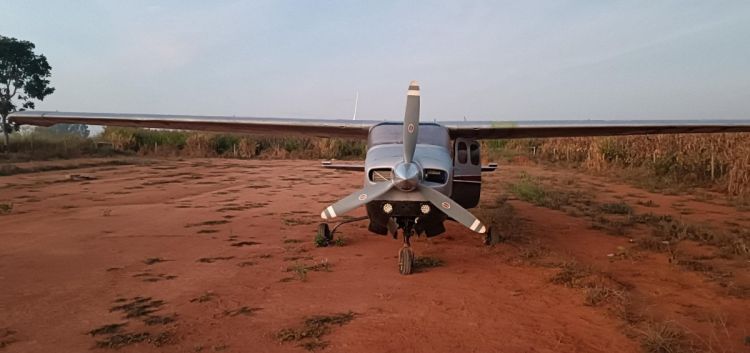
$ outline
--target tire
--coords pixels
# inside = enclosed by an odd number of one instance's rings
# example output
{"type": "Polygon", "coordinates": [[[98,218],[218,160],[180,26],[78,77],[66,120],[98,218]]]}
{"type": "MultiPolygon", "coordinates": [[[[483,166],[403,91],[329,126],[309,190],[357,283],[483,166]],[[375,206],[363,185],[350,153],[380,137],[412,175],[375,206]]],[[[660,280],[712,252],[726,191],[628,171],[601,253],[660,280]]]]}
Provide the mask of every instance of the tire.
{"type": "Polygon", "coordinates": [[[403,275],[408,275],[412,273],[413,266],[414,260],[414,254],[410,248],[404,247],[399,253],[399,272],[403,275]]]}
{"type": "Polygon", "coordinates": [[[493,239],[492,235],[492,231],[491,227],[488,227],[487,231],[484,236],[483,244],[487,246],[494,245],[497,243],[495,239],[493,239]]]}
{"type": "Polygon", "coordinates": [[[325,239],[328,244],[332,241],[332,235],[330,231],[329,227],[327,223],[320,223],[318,229],[317,233],[319,238],[321,238],[325,239]]]}

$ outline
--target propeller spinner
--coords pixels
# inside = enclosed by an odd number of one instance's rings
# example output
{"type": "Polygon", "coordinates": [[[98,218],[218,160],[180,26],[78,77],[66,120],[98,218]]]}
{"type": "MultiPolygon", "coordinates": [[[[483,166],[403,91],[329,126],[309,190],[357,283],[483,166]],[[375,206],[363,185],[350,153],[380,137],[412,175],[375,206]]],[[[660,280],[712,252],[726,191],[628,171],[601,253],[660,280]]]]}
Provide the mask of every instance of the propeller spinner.
{"type": "Polygon", "coordinates": [[[444,194],[422,183],[422,169],[414,160],[419,128],[420,102],[420,95],[419,86],[416,81],[412,81],[409,86],[404,120],[403,139],[404,151],[403,162],[394,166],[392,170],[392,177],[390,182],[380,182],[373,185],[369,185],[326,208],[321,214],[322,219],[334,218],[361,206],[382,195],[395,187],[401,192],[418,192],[428,201],[448,216],[472,230],[479,233],[485,233],[487,229],[485,225],[464,208],[444,194]]]}

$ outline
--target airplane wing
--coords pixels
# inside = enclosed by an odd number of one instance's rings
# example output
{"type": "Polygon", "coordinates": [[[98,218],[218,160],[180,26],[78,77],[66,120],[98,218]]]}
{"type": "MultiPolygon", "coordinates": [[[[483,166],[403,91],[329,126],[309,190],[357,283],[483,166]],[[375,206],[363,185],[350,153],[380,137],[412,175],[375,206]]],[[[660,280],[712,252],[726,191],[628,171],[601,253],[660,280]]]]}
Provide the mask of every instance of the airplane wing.
{"type": "Polygon", "coordinates": [[[330,161],[323,161],[322,160],[321,165],[323,168],[332,169],[342,170],[355,171],[365,171],[365,166],[362,164],[334,164],[330,161]]]}
{"type": "Polygon", "coordinates": [[[175,115],[141,114],[98,113],[60,112],[40,111],[25,111],[9,114],[9,121],[14,124],[25,125],[49,126],[60,123],[152,128],[196,130],[237,133],[297,135],[321,137],[367,138],[370,127],[380,122],[373,120],[351,120],[305,119],[250,117],[217,116],[175,115]]]}
{"type": "Polygon", "coordinates": [[[703,120],[578,120],[514,121],[503,122],[499,121],[464,121],[438,122],[448,128],[451,138],[498,139],[525,138],[602,136],[638,135],[649,134],[706,133],[741,132],[750,132],[750,119],[718,119],[714,120],[707,119],[703,120]]]}

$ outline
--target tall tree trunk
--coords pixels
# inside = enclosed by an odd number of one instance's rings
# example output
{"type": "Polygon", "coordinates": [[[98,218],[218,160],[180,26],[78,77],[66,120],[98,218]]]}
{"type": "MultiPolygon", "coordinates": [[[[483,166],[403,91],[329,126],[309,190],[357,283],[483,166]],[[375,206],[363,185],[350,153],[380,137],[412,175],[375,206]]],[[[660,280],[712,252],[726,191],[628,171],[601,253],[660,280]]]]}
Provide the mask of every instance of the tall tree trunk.
{"type": "Polygon", "coordinates": [[[4,136],[4,146],[3,151],[7,153],[9,149],[9,134],[7,129],[6,128],[7,115],[2,115],[1,117],[0,128],[2,128],[4,136]]]}

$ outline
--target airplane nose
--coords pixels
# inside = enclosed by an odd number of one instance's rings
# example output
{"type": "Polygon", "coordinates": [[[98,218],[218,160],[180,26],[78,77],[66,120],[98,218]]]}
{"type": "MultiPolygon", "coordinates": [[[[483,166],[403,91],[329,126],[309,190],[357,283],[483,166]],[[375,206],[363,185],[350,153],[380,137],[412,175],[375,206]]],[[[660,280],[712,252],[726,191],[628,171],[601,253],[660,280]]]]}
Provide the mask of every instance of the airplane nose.
{"type": "Polygon", "coordinates": [[[399,189],[403,191],[412,191],[416,189],[421,180],[422,175],[421,170],[417,164],[413,163],[400,163],[393,168],[393,184],[399,189]]]}

